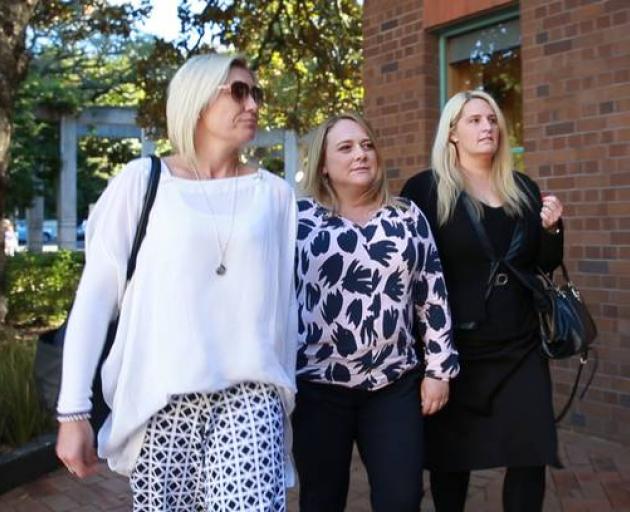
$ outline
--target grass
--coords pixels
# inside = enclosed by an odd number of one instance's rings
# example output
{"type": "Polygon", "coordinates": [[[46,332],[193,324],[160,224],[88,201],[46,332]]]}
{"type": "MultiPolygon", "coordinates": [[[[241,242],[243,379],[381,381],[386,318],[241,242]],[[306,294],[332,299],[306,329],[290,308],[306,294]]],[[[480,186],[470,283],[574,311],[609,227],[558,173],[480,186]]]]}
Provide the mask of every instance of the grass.
{"type": "Polygon", "coordinates": [[[20,334],[13,329],[3,326],[0,330],[0,452],[22,445],[31,439],[43,433],[50,432],[54,425],[51,415],[40,404],[33,376],[33,363],[36,345],[36,336],[20,334]]]}

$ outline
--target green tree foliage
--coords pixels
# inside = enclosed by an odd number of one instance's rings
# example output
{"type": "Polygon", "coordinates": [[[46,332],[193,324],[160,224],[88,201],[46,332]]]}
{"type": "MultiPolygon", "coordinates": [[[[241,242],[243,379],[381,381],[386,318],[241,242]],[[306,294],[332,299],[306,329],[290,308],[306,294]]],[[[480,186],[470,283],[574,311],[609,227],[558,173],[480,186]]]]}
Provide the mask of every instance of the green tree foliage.
{"type": "Polygon", "coordinates": [[[78,161],[77,190],[77,219],[87,219],[90,204],[95,203],[107,184],[108,179],[120,171],[125,164],[140,154],[140,142],[135,139],[112,139],[93,136],[82,137],[79,143],[78,161]]]}
{"type": "Polygon", "coordinates": [[[361,85],[362,55],[362,23],[361,6],[354,0],[340,0],[288,1],[277,0],[263,3],[254,1],[238,2],[228,30],[224,31],[222,42],[241,50],[249,56],[269,94],[270,106],[264,117],[268,124],[281,127],[286,126],[302,132],[311,128],[333,112],[344,110],[360,110],[363,97],[363,90],[361,85]],[[257,29],[262,24],[263,30],[257,29]]]}
{"type": "MultiPolygon", "coordinates": [[[[136,8],[130,2],[114,5],[107,0],[83,0],[79,2],[63,0],[49,0],[44,2],[39,2],[29,25],[30,32],[28,43],[30,52],[35,56],[46,54],[52,58],[47,59],[44,69],[48,74],[59,75],[66,73],[83,73],[96,70],[108,62],[109,57],[121,55],[138,22],[144,19],[151,11],[151,1],[142,0],[136,8]]],[[[103,73],[102,77],[107,81],[102,84],[91,84],[93,88],[106,87],[108,78],[103,73]]],[[[122,67],[118,73],[127,71],[122,67]]]]}
{"type": "MultiPolygon", "coordinates": [[[[7,211],[22,210],[30,205],[34,195],[45,195],[46,216],[54,216],[55,186],[60,166],[59,155],[59,119],[61,115],[78,112],[83,106],[100,105],[115,105],[137,106],[145,94],[135,84],[137,76],[135,63],[142,54],[150,51],[150,41],[127,42],[122,48],[123,54],[111,56],[98,66],[94,65],[95,59],[88,54],[81,66],[82,74],[63,70],[68,66],[62,63],[53,64],[59,70],[50,74],[48,63],[54,59],[55,50],[44,52],[32,61],[29,72],[17,95],[14,122],[14,131],[9,172],[9,192],[7,202],[7,211]]],[[[109,140],[88,136],[80,139],[78,157],[78,219],[86,217],[89,204],[94,202],[104,187],[107,179],[124,163],[137,155],[139,144],[132,140],[109,140]]],[[[76,56],[70,55],[66,58],[71,62],[76,60],[76,56]]]]}
{"type": "MultiPolygon", "coordinates": [[[[272,0],[267,2],[208,0],[201,11],[188,0],[181,1],[178,11],[182,35],[173,42],[134,35],[133,28],[150,10],[150,0],[144,0],[137,9],[127,4],[112,6],[105,0],[74,2],[56,0],[39,4],[30,22],[28,46],[33,56],[26,79],[15,95],[14,141],[11,153],[9,211],[29,205],[35,193],[47,195],[47,215],[53,215],[55,182],[59,168],[57,119],[63,114],[75,113],[85,106],[96,105],[140,106],[139,122],[145,127],[156,129],[158,135],[165,133],[165,96],[168,82],[176,68],[189,56],[219,48],[239,52],[248,58],[267,94],[267,105],[261,113],[261,127],[290,127],[303,134],[334,111],[361,109],[363,90],[361,84],[361,6],[357,0],[272,0]]],[[[96,199],[108,177],[132,156],[136,146],[131,142],[86,137],[80,141],[78,207],[79,218],[85,217],[88,205],[96,199]]]]}
{"type": "MultiPolygon", "coordinates": [[[[37,0],[23,0],[19,1],[7,0],[0,0],[0,18],[2,22],[2,30],[0,30],[0,211],[4,211],[4,202],[6,191],[6,173],[12,133],[12,118],[15,95],[17,89],[25,75],[28,63],[28,56],[25,45],[26,29],[33,15],[37,4],[37,0]]],[[[4,252],[0,250],[0,262],[1,264],[4,252]]],[[[0,248],[4,242],[0,241],[0,248]]]]}
{"type": "Polygon", "coordinates": [[[35,253],[20,253],[9,259],[6,268],[6,282],[4,291],[8,301],[7,323],[16,326],[58,326],[66,316],[72,302],[84,263],[84,254],[80,252],[62,251],[57,252],[35,253]]]}
{"type": "Polygon", "coordinates": [[[191,55],[205,52],[217,47],[227,48],[246,55],[266,90],[268,105],[261,114],[261,126],[291,128],[301,133],[307,131],[333,112],[361,109],[363,94],[361,77],[362,61],[362,8],[357,0],[272,0],[264,2],[252,0],[209,0],[201,12],[195,12],[190,2],[183,0],[178,10],[183,35],[173,43],[158,40],[151,55],[140,65],[141,87],[152,92],[141,105],[141,120],[144,125],[164,128],[163,120],[166,86],[175,68],[191,55]]]}
{"type": "MultiPolygon", "coordinates": [[[[16,103],[25,109],[17,116],[16,123],[32,134],[32,140],[17,142],[16,147],[36,148],[47,154],[46,148],[34,145],[45,139],[52,141],[46,134],[47,128],[39,123],[35,107],[28,114],[28,108],[44,105],[56,112],[73,112],[88,97],[94,100],[114,87],[112,82],[121,83],[126,78],[131,81],[136,67],[119,68],[116,73],[104,74],[105,64],[112,55],[120,54],[120,49],[128,40],[137,22],[150,12],[150,0],[143,0],[137,8],[128,3],[113,6],[106,0],[83,0],[79,3],[65,0],[48,0],[42,3],[35,0],[0,0],[0,18],[3,22],[3,28],[0,32],[0,211],[5,211],[6,180],[14,122],[13,116],[16,103]],[[25,91],[20,91],[31,56],[37,64],[29,68],[36,76],[25,91]],[[79,87],[86,95],[73,96],[73,88],[67,86],[74,81],[81,83],[79,87]],[[29,91],[33,99],[33,91],[41,92],[40,105],[29,104],[29,91]]],[[[11,206],[26,201],[33,193],[33,180],[29,173],[42,172],[49,157],[41,154],[42,162],[32,162],[27,158],[17,162],[18,170],[11,172],[13,183],[11,206]]]]}

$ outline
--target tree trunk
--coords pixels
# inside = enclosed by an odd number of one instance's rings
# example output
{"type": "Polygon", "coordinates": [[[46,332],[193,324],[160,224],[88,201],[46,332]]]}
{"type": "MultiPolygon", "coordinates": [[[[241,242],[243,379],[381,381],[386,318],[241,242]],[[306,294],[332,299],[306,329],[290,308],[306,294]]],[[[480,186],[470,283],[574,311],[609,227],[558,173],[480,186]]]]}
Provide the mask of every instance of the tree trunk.
{"type": "MultiPolygon", "coordinates": [[[[0,0],[0,211],[4,216],[4,209],[7,186],[7,172],[9,161],[9,150],[11,141],[13,104],[15,94],[26,73],[29,57],[25,48],[26,29],[34,13],[39,0],[0,0]]],[[[4,237],[0,237],[0,279],[4,282],[4,268],[5,264],[4,245],[4,237]]],[[[3,316],[3,311],[6,307],[4,297],[0,297],[0,320],[3,316]]]]}

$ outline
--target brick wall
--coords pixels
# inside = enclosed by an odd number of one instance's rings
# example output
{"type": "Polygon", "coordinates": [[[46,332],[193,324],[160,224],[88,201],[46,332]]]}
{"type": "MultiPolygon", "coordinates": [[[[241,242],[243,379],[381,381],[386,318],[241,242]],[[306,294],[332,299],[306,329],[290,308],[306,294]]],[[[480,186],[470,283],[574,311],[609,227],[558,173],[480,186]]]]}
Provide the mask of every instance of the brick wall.
{"type": "Polygon", "coordinates": [[[427,165],[432,144],[433,130],[439,116],[438,50],[436,37],[424,32],[422,24],[422,2],[417,0],[366,0],[364,4],[364,54],[365,114],[375,130],[382,150],[386,171],[394,189],[399,191],[405,179],[427,165]]]}
{"type": "Polygon", "coordinates": [[[451,22],[451,20],[460,20],[472,16],[478,16],[480,13],[513,3],[512,0],[484,0],[446,1],[435,1],[430,1],[424,2],[424,22],[426,27],[433,27],[442,25],[451,22]]]}
{"type": "MultiPolygon", "coordinates": [[[[544,191],[557,193],[565,203],[567,232],[565,254],[571,274],[582,289],[596,317],[600,333],[598,344],[600,359],[599,371],[586,399],[576,405],[565,425],[571,424],[575,429],[630,443],[630,2],[626,0],[529,0],[521,3],[525,165],[528,173],[538,181],[544,191]]],[[[438,117],[439,66],[436,35],[425,31],[423,24],[423,1],[366,0],[364,4],[365,112],[377,133],[393,191],[398,191],[405,179],[428,165],[431,144],[438,117]]],[[[554,364],[553,370],[557,404],[561,405],[574,376],[574,369],[566,362],[554,364]]]]}
{"type": "MultiPolygon", "coordinates": [[[[596,318],[600,332],[598,344],[600,359],[599,371],[585,400],[577,405],[570,420],[577,429],[616,439],[630,441],[630,1],[529,0],[521,3],[525,163],[529,174],[536,178],[543,190],[557,192],[566,205],[566,254],[571,275],[580,286],[596,318]]],[[[564,363],[554,367],[554,381],[559,395],[568,391],[575,372],[564,363]]]]}

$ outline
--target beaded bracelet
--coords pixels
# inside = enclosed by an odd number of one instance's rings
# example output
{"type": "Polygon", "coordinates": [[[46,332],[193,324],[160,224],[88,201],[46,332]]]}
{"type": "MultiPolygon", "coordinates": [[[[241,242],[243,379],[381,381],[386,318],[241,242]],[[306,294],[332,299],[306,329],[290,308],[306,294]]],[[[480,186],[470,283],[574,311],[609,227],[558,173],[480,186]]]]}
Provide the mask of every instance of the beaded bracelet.
{"type": "Polygon", "coordinates": [[[58,422],[62,423],[75,422],[79,421],[88,420],[91,418],[91,414],[89,410],[84,412],[75,413],[71,413],[65,414],[59,413],[56,418],[58,422]]]}

